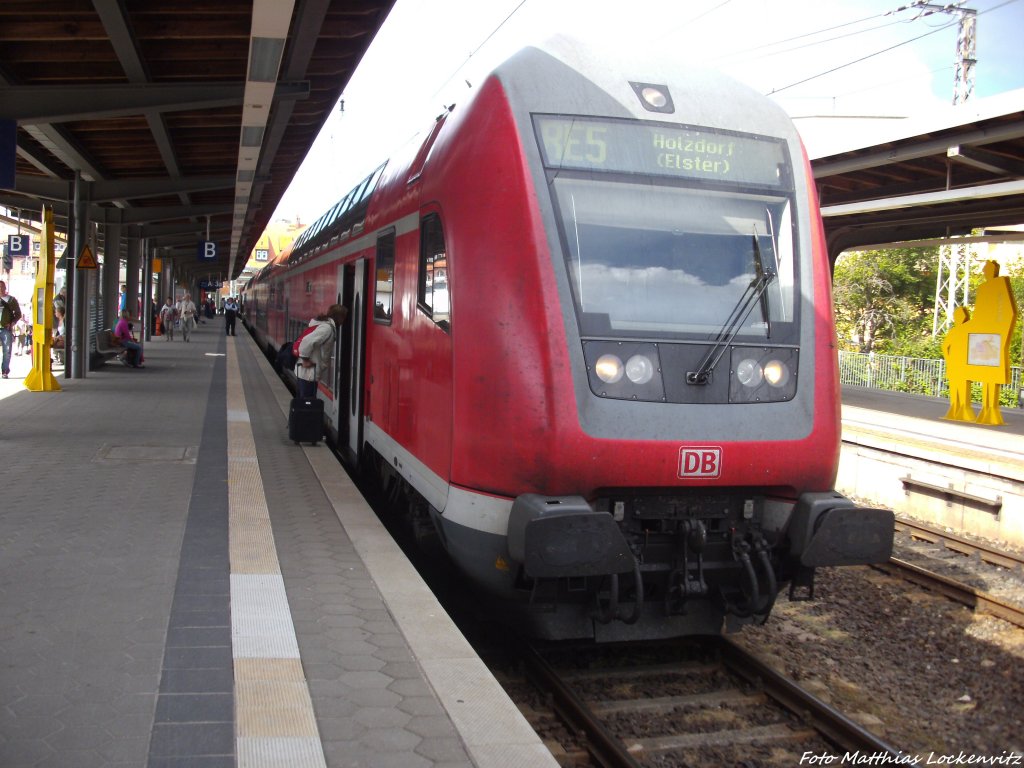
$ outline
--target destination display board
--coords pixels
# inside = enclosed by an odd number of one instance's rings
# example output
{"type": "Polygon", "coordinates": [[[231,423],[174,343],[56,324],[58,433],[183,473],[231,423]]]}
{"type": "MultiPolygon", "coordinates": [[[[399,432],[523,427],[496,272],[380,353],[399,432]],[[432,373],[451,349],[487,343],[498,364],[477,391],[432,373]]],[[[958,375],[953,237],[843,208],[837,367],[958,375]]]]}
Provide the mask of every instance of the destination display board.
{"type": "Polygon", "coordinates": [[[780,140],[713,131],[709,129],[646,122],[549,115],[534,115],[534,123],[546,168],[635,173],[747,184],[779,188],[790,184],[784,143],[780,140]]]}

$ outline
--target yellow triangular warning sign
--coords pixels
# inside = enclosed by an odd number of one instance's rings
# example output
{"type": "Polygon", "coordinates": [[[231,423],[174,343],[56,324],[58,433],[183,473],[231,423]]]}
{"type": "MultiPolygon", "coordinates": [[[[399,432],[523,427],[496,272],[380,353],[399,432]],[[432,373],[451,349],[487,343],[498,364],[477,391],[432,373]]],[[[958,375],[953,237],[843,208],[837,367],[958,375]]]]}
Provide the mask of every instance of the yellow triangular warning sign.
{"type": "Polygon", "coordinates": [[[98,266],[95,258],[87,243],[84,246],[76,263],[76,267],[79,269],[97,269],[98,266]]]}

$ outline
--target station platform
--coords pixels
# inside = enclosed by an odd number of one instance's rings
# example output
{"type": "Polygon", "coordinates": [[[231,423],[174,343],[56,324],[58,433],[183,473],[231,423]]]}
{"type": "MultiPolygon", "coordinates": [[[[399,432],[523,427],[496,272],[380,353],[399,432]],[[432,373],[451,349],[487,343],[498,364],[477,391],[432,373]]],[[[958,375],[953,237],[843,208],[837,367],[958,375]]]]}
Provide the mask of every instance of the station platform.
{"type": "MultiPolygon", "coordinates": [[[[841,391],[843,427],[858,428],[879,427],[895,431],[900,429],[934,437],[952,445],[973,446],[996,452],[1006,452],[1013,456],[1024,456],[1024,409],[1004,407],[1001,411],[1005,424],[997,426],[947,420],[943,418],[949,407],[948,399],[864,387],[844,386],[841,391]]],[[[976,402],[975,411],[980,408],[976,402]]]]}
{"type": "Polygon", "coordinates": [[[850,496],[961,533],[1024,549],[1024,409],[1002,408],[1003,426],[944,420],[949,404],[947,399],[858,387],[842,388],[842,447],[836,489],[850,496]]]}
{"type": "Polygon", "coordinates": [[[216,318],[196,330],[190,343],[155,338],[145,345],[146,368],[136,371],[112,361],[81,379],[58,378],[62,392],[38,393],[23,389],[29,359],[14,356],[11,377],[0,382],[0,446],[4,464],[0,549],[0,766],[254,767],[371,766],[375,768],[556,765],[555,761],[394,544],[326,445],[298,447],[286,439],[287,391],[246,333],[227,338],[216,318]]]}

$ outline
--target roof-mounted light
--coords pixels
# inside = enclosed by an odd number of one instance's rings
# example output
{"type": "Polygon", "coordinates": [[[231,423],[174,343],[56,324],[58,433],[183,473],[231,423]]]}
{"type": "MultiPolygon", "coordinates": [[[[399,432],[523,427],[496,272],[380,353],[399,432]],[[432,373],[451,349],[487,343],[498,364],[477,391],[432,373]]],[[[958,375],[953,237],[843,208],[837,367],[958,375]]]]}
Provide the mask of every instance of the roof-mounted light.
{"type": "Polygon", "coordinates": [[[658,84],[630,82],[631,86],[638,97],[644,109],[652,112],[669,114],[675,112],[673,102],[667,86],[658,84]]]}

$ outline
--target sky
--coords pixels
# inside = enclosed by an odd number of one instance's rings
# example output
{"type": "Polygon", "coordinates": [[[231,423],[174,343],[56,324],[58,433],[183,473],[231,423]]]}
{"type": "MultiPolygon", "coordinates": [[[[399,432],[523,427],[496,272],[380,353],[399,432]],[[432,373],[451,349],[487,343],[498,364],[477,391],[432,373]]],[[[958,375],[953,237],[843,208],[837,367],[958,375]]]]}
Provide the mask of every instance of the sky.
{"type": "MultiPolygon", "coordinates": [[[[909,7],[913,0],[554,0],[398,0],[348,84],[339,107],[334,110],[272,217],[310,223],[389,156],[424,132],[446,105],[464,103],[493,66],[522,47],[557,34],[569,34],[599,49],[604,46],[627,53],[633,48],[721,70],[776,100],[794,119],[813,157],[831,144],[856,141],[844,134],[855,121],[837,119],[852,116],[907,118],[946,109],[952,102],[960,15],[909,7]]],[[[1024,87],[1024,55],[1021,50],[1024,27],[1024,0],[966,0],[961,6],[977,11],[973,102],[1024,87]]]]}

